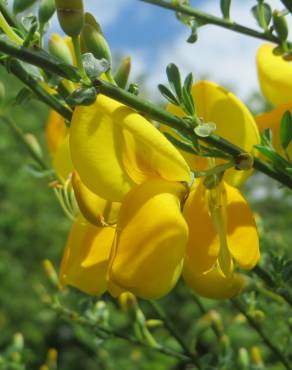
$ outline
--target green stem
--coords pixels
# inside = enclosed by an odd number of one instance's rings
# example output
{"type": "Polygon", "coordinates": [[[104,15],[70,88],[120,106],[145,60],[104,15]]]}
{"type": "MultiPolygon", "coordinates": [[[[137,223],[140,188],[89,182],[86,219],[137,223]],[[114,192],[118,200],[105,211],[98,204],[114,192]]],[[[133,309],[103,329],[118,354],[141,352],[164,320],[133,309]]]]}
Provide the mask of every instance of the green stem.
{"type": "Polygon", "coordinates": [[[125,331],[119,331],[114,329],[102,327],[91,321],[79,315],[75,312],[68,309],[56,302],[50,306],[60,315],[66,319],[70,322],[74,322],[85,327],[87,327],[92,330],[98,335],[106,339],[107,338],[115,337],[120,339],[125,340],[135,345],[141,346],[177,359],[185,361],[190,361],[191,359],[186,355],[163,346],[158,347],[154,347],[150,346],[147,342],[144,342],[129,334],[125,331]]]}
{"type": "Polygon", "coordinates": [[[22,45],[23,43],[23,39],[17,35],[6,20],[1,11],[0,13],[0,27],[4,32],[10,39],[10,40],[14,42],[18,45],[22,45]]]}
{"type": "Polygon", "coordinates": [[[198,369],[202,369],[196,354],[192,352],[181,336],[177,331],[175,327],[172,325],[171,321],[161,307],[156,301],[149,301],[149,302],[152,306],[156,312],[158,316],[170,333],[177,341],[180,345],[184,351],[185,354],[192,359],[192,362],[196,365],[198,369]]]}
{"type": "Polygon", "coordinates": [[[216,25],[229,30],[243,34],[260,39],[267,41],[270,41],[275,43],[280,44],[280,40],[275,36],[269,33],[264,32],[260,32],[256,30],[250,28],[223,18],[217,17],[204,12],[198,10],[186,5],[181,4],[177,2],[172,2],[164,0],[139,0],[141,1],[175,11],[190,16],[194,17],[208,24],[216,25]]]}
{"type": "Polygon", "coordinates": [[[70,80],[74,79],[74,82],[77,82],[81,79],[76,69],[72,66],[70,66],[70,73],[60,64],[51,60],[48,57],[41,54],[37,48],[36,51],[27,48],[16,46],[1,39],[0,42],[0,52],[16,58],[20,60],[36,66],[47,71],[54,73],[60,76],[70,80]]]}
{"type": "Polygon", "coordinates": [[[278,287],[278,285],[273,279],[264,269],[259,266],[256,266],[252,271],[260,278],[261,278],[270,289],[272,289],[279,295],[292,307],[292,296],[290,292],[287,288],[283,287],[278,287]]]}
{"type": "Polygon", "coordinates": [[[45,171],[49,171],[49,168],[45,162],[31,147],[28,143],[24,136],[23,132],[17,127],[11,119],[5,116],[0,116],[0,120],[1,120],[7,124],[16,136],[26,149],[29,153],[32,158],[38,163],[41,169],[45,171]]]}
{"type": "Polygon", "coordinates": [[[82,56],[80,46],[79,38],[78,36],[76,37],[71,37],[75,53],[75,55],[79,72],[85,85],[91,86],[91,82],[87,75],[82,62],[82,56]]]}
{"type": "Polygon", "coordinates": [[[241,300],[237,298],[237,299],[233,298],[235,299],[231,299],[231,302],[234,307],[240,312],[244,315],[251,327],[255,329],[255,330],[262,339],[263,341],[267,346],[283,364],[287,370],[291,370],[292,366],[290,362],[282,352],[275,344],[271,342],[270,337],[265,333],[260,325],[257,320],[254,319],[248,312],[245,306],[241,300]]]}
{"type": "Polygon", "coordinates": [[[40,85],[33,76],[26,72],[26,70],[22,67],[21,63],[17,60],[12,59],[10,62],[10,71],[20,80],[33,91],[38,98],[47,105],[53,109],[66,119],[70,121],[72,116],[72,111],[61,103],[60,101],[50,94],[44,89],[40,85]]]}

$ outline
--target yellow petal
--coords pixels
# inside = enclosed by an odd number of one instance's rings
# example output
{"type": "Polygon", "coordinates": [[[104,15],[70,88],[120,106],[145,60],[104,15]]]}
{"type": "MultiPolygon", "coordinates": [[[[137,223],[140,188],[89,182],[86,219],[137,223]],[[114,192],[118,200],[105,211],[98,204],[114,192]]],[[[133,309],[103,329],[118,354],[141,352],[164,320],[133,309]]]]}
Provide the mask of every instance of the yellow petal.
{"type": "MultiPolygon", "coordinates": [[[[214,122],[216,125],[216,134],[224,138],[243,149],[244,151],[254,153],[253,146],[259,143],[260,139],[258,129],[253,117],[247,107],[233,94],[222,87],[210,81],[200,81],[193,85],[192,92],[194,99],[198,116],[205,122],[214,122]]],[[[240,186],[250,174],[250,171],[238,171],[231,169],[226,171],[225,177],[225,181],[234,186],[240,186]]],[[[207,161],[203,158],[197,158],[191,161],[188,160],[189,155],[185,157],[192,169],[197,170],[207,166],[207,161]]],[[[183,116],[183,112],[173,105],[169,105],[167,109],[171,112],[179,116],[183,116]]]]}
{"type": "MultiPolygon", "coordinates": [[[[280,143],[280,124],[283,114],[287,111],[292,112],[292,98],[290,102],[282,105],[269,112],[261,114],[256,117],[256,121],[258,125],[261,134],[265,129],[270,128],[272,129],[273,137],[273,145],[278,153],[283,156],[285,155],[284,151],[280,143]]],[[[288,155],[292,158],[292,143],[289,144],[288,151],[288,155]]]]}
{"type": "Polygon", "coordinates": [[[70,150],[69,145],[69,135],[67,135],[67,136],[63,141],[58,148],[58,150],[54,153],[52,163],[52,165],[55,171],[58,176],[62,181],[66,181],[68,177],[73,170],[73,166],[71,158],[70,150]]]}
{"type": "Polygon", "coordinates": [[[89,190],[81,181],[79,176],[75,170],[72,177],[72,184],[77,202],[80,210],[83,215],[87,221],[97,226],[103,226],[104,223],[109,224],[116,224],[121,204],[120,203],[108,201],[100,197],[89,190]]]}
{"type": "Polygon", "coordinates": [[[245,269],[251,269],[256,265],[260,257],[259,246],[259,239],[256,225],[253,214],[242,194],[236,189],[226,184],[225,186],[226,190],[227,208],[226,207],[227,227],[227,237],[228,247],[233,257],[240,266],[245,269]]]}
{"type": "Polygon", "coordinates": [[[114,201],[121,201],[124,197],[135,184],[145,181],[148,177],[160,177],[172,181],[190,181],[190,175],[188,166],[180,154],[152,124],[133,110],[107,97],[99,95],[95,104],[88,107],[77,107],[74,112],[70,132],[70,144],[73,163],[83,183],[92,191],[104,198],[114,201]]]}
{"type": "Polygon", "coordinates": [[[256,59],[257,63],[257,68],[259,81],[261,89],[263,94],[270,103],[276,106],[290,102],[292,100],[292,96],[291,92],[292,88],[292,66],[291,62],[285,61],[281,56],[277,56],[273,54],[273,50],[276,45],[268,44],[263,44],[258,50],[256,59]]]}
{"type": "Polygon", "coordinates": [[[194,269],[191,268],[191,263],[188,262],[186,257],[186,261],[183,272],[183,276],[187,284],[193,291],[199,295],[207,298],[216,299],[226,299],[231,298],[237,295],[242,291],[246,284],[246,280],[243,275],[237,273],[233,273],[230,277],[225,277],[215,268],[210,271],[206,273],[199,273],[194,269]]]}
{"type": "Polygon", "coordinates": [[[198,273],[202,273],[210,270],[215,263],[218,257],[220,244],[218,235],[213,224],[211,216],[209,211],[207,198],[206,189],[202,181],[196,181],[195,185],[189,195],[184,207],[183,214],[189,227],[189,236],[186,255],[188,259],[186,263],[191,263],[192,269],[198,273]]]}
{"type": "Polygon", "coordinates": [[[49,115],[48,121],[46,125],[46,130],[45,132],[46,140],[50,154],[54,154],[62,143],[67,133],[67,129],[65,123],[64,118],[56,112],[55,111],[51,111],[49,115]]]}
{"type": "Polygon", "coordinates": [[[136,187],[127,195],[122,205],[117,228],[118,235],[112,255],[109,271],[110,280],[120,287],[140,297],[147,299],[158,298],[168,293],[175,285],[180,275],[184,257],[188,234],[188,229],[185,221],[180,211],[180,199],[184,196],[185,188],[182,184],[160,180],[150,180],[136,187]]]}
{"type": "Polygon", "coordinates": [[[78,220],[72,226],[67,242],[60,269],[60,281],[62,285],[71,285],[86,293],[95,295],[103,293],[107,287],[106,276],[110,253],[115,233],[115,229],[110,227],[96,227],[92,225],[83,223],[78,220]]]}

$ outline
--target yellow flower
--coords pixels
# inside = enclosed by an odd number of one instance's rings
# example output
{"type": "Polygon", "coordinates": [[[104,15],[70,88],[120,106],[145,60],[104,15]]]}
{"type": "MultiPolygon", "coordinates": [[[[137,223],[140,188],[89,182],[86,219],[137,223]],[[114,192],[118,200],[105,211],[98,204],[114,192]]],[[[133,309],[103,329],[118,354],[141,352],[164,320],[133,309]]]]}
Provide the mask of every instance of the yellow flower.
{"type": "MultiPolygon", "coordinates": [[[[292,67],[291,62],[285,61],[281,56],[277,56],[273,54],[274,45],[268,44],[264,44],[259,49],[257,53],[257,62],[258,76],[261,88],[263,94],[269,102],[276,106],[272,111],[260,114],[255,118],[261,133],[268,128],[272,128],[273,138],[273,145],[278,153],[283,156],[286,156],[280,142],[280,126],[281,120],[285,112],[288,111],[292,112],[292,67]]],[[[290,144],[286,151],[291,158],[292,155],[292,144],[290,144]]]]}
{"type": "Polygon", "coordinates": [[[103,198],[114,201],[121,201],[125,196],[136,184],[140,184],[150,178],[162,178],[169,181],[179,181],[190,182],[190,172],[188,166],[176,148],[146,119],[131,109],[107,97],[99,95],[95,103],[88,107],[79,106],[75,109],[70,130],[70,145],[73,164],[84,184],[92,191],[103,198]]]}
{"type": "Polygon", "coordinates": [[[94,225],[99,226],[112,225],[116,224],[121,204],[116,202],[112,202],[104,199],[89,190],[81,181],[79,176],[75,170],[72,177],[72,184],[74,192],[80,211],[87,221],[94,225]]]}
{"type": "Polygon", "coordinates": [[[292,92],[292,67],[291,62],[286,61],[280,56],[274,55],[273,52],[275,45],[269,44],[264,44],[258,50],[256,59],[257,63],[258,76],[262,92],[268,101],[275,106],[278,106],[292,101],[291,90],[292,92]]]}
{"type": "Polygon", "coordinates": [[[158,179],[154,179],[137,186],[128,194],[122,204],[117,227],[117,235],[111,257],[109,272],[109,278],[115,285],[140,297],[148,299],[158,298],[166,294],[173,288],[181,274],[188,235],[188,228],[180,210],[180,201],[184,197],[186,190],[185,186],[181,184],[158,179]]]}
{"type": "MultiPolygon", "coordinates": [[[[273,146],[280,155],[285,156],[285,153],[281,145],[280,140],[280,126],[281,120],[285,112],[288,111],[292,112],[292,98],[291,101],[280,106],[269,112],[263,113],[257,116],[256,119],[261,134],[265,129],[270,128],[272,129],[273,146]]],[[[287,148],[287,152],[290,158],[292,158],[292,141],[287,148]]]]}
{"type": "Polygon", "coordinates": [[[111,248],[115,235],[115,229],[111,227],[97,227],[84,222],[82,219],[78,219],[72,226],[67,242],[60,269],[60,282],[62,286],[71,285],[88,294],[98,295],[104,293],[107,288],[107,284],[106,277],[111,248]]]}
{"type": "Polygon", "coordinates": [[[243,285],[243,279],[234,274],[234,260],[242,269],[252,269],[259,260],[259,241],[255,222],[252,213],[243,197],[238,190],[223,182],[213,189],[206,189],[202,181],[197,181],[186,202],[184,209],[184,215],[189,227],[189,236],[183,274],[188,285],[195,291],[202,295],[212,298],[225,298],[239,292],[243,285]],[[218,290],[212,285],[216,282],[218,290]]]}
{"type": "Polygon", "coordinates": [[[64,118],[54,111],[51,111],[47,122],[45,134],[49,152],[52,158],[52,165],[58,177],[63,181],[65,181],[73,170],[69,146],[69,141],[68,130],[65,124],[64,118]]]}
{"type": "MultiPolygon", "coordinates": [[[[215,133],[240,147],[245,151],[254,155],[253,145],[259,144],[260,138],[257,126],[252,115],[246,106],[234,95],[220,86],[210,81],[199,81],[192,86],[192,94],[196,108],[196,112],[199,118],[205,123],[212,122],[216,123],[216,129],[215,133]]],[[[233,186],[239,187],[246,179],[250,175],[251,171],[239,171],[232,169],[226,171],[224,178],[226,182],[233,186]]],[[[208,169],[208,163],[206,159],[182,151],[183,155],[193,171],[202,170],[208,169]]],[[[184,116],[183,111],[178,107],[171,104],[167,107],[167,110],[180,117],[184,116]]],[[[170,129],[162,125],[162,130],[170,132],[170,129]]],[[[216,163],[221,163],[217,159],[216,163]]]]}

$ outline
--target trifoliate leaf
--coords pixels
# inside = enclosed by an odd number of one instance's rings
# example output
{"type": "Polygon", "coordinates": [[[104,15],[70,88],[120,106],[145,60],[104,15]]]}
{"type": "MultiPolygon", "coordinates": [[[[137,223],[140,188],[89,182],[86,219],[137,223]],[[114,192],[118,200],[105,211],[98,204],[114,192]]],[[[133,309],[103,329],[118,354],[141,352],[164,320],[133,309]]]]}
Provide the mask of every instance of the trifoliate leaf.
{"type": "Polygon", "coordinates": [[[174,92],[175,92],[177,97],[180,102],[182,95],[181,78],[180,73],[178,68],[175,64],[171,63],[167,66],[166,71],[167,75],[170,86],[173,91],[174,92]]]}

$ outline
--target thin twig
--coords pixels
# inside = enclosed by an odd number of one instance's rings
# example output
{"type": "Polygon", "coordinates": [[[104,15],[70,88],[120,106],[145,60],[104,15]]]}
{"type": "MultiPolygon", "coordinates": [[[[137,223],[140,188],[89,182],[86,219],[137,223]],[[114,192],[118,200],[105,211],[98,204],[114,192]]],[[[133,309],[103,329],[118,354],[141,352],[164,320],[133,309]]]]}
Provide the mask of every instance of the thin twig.
{"type": "Polygon", "coordinates": [[[231,301],[232,305],[240,312],[244,315],[251,327],[255,329],[255,330],[262,339],[263,341],[267,346],[275,355],[282,363],[286,368],[287,370],[291,370],[292,368],[292,367],[291,363],[277,346],[271,341],[269,337],[264,331],[258,322],[258,321],[253,318],[247,311],[245,306],[240,299],[233,298],[231,301]]]}
{"type": "Polygon", "coordinates": [[[261,32],[250,28],[229,20],[211,15],[207,13],[203,12],[189,6],[181,4],[179,2],[160,0],[140,0],[140,1],[162,7],[163,8],[182,13],[182,14],[193,17],[206,23],[214,25],[239,33],[267,41],[270,41],[275,43],[280,44],[280,41],[277,37],[270,33],[265,32],[261,32]]]}
{"type": "Polygon", "coordinates": [[[149,301],[149,302],[159,317],[163,322],[165,326],[170,333],[176,340],[179,343],[183,350],[185,354],[186,355],[191,358],[193,362],[197,367],[199,369],[201,369],[201,366],[197,356],[194,352],[192,352],[180,334],[177,330],[172,324],[170,319],[169,319],[164,311],[160,305],[155,301],[149,301]]]}

